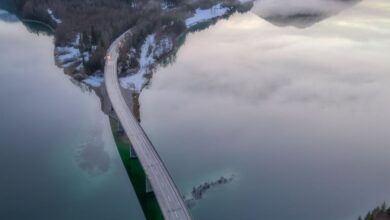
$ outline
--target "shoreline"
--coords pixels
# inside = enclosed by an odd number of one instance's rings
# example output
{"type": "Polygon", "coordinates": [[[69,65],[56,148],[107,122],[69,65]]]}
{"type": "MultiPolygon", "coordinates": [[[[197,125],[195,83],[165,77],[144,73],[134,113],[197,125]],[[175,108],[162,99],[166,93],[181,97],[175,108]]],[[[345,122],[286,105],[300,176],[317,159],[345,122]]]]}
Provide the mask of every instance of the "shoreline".
{"type": "MultiPolygon", "coordinates": [[[[157,68],[162,64],[171,63],[178,50],[184,43],[186,35],[189,33],[201,30],[214,24],[220,19],[225,19],[236,13],[246,12],[253,6],[253,2],[243,2],[239,0],[230,5],[217,2],[203,9],[199,6],[191,11],[179,10],[182,12],[191,13],[184,16],[177,17],[179,23],[182,22],[186,28],[180,33],[175,32],[169,27],[174,23],[165,23],[163,26],[156,28],[147,35],[141,39],[141,49],[139,43],[130,41],[122,48],[120,53],[122,57],[118,62],[121,87],[126,89],[131,88],[136,94],[140,94],[144,87],[150,84],[151,79],[157,68]],[[151,48],[154,51],[150,52],[151,48]]],[[[59,45],[55,45],[54,53],[55,63],[58,67],[63,69],[64,73],[94,89],[101,87],[104,81],[102,74],[104,67],[94,70],[87,66],[89,61],[101,57],[100,52],[95,49],[97,44],[93,43],[86,50],[85,38],[90,36],[83,32],[74,31],[68,34],[72,36],[66,43],[59,45]]],[[[19,20],[27,26],[29,24],[37,24],[48,29],[54,35],[58,34],[57,27],[40,20],[24,18],[20,17],[19,20]]],[[[52,10],[48,7],[48,12],[52,19],[54,15],[52,10]]],[[[177,8],[168,8],[164,11],[170,11],[177,8]]],[[[55,18],[62,22],[62,17],[55,18]]],[[[54,36],[55,41],[59,36],[54,36]]],[[[133,27],[140,28],[137,25],[133,27]]]]}
{"type": "Polygon", "coordinates": [[[49,24],[42,21],[32,19],[28,19],[20,18],[20,21],[23,23],[33,23],[38,24],[44,26],[49,29],[50,29],[50,31],[54,34],[55,32],[55,28],[53,27],[49,24]]]}

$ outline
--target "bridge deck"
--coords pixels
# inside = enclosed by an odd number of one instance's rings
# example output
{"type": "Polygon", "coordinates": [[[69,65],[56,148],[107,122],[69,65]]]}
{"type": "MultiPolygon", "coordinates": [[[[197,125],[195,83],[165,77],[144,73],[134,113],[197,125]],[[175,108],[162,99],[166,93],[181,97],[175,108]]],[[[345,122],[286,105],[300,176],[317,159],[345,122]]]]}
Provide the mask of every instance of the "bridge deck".
{"type": "Polygon", "coordinates": [[[129,30],[115,40],[110,47],[107,54],[109,57],[106,61],[104,75],[106,88],[112,105],[137,155],[150,182],[165,219],[168,220],[190,220],[192,218],[180,194],[169,173],[155,149],[151,142],[127,105],[121,93],[120,86],[118,80],[117,70],[118,48],[126,34],[132,34],[129,30]]]}

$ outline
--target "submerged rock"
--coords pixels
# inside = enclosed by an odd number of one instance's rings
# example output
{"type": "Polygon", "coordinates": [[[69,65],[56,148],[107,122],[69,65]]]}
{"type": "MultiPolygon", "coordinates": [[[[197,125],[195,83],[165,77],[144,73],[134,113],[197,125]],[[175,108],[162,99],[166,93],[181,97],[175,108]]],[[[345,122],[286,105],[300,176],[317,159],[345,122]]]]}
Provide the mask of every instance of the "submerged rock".
{"type": "Polygon", "coordinates": [[[199,185],[193,187],[193,188],[190,195],[187,197],[185,197],[185,200],[187,204],[187,206],[191,208],[195,206],[196,205],[196,201],[201,200],[207,191],[212,188],[217,186],[225,184],[231,182],[234,178],[235,177],[233,173],[230,177],[226,177],[222,176],[218,179],[213,181],[207,181],[199,185]]]}

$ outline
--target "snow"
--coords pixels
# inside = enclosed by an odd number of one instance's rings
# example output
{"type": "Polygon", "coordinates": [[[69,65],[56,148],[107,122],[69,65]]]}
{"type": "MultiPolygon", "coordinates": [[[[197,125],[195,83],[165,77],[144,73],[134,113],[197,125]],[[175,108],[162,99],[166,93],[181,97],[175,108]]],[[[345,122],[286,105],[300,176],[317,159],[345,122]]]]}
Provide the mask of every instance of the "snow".
{"type": "Polygon", "coordinates": [[[75,41],[71,43],[72,46],[76,46],[74,47],[80,46],[80,43],[81,35],[82,34],[78,33],[77,32],[75,40],[73,40],[75,41]]]}
{"type": "Polygon", "coordinates": [[[156,35],[152,34],[148,36],[147,37],[144,43],[141,48],[141,51],[139,61],[140,68],[138,72],[129,76],[124,77],[120,78],[120,83],[122,87],[128,89],[130,88],[136,91],[140,92],[145,84],[146,84],[146,78],[144,77],[148,70],[148,66],[154,63],[153,53],[152,53],[155,42],[155,36],[156,35]]]}
{"type": "Polygon", "coordinates": [[[82,71],[80,70],[84,67],[83,64],[84,63],[80,63],[76,68],[77,71],[82,71]]]}
{"type": "Polygon", "coordinates": [[[56,59],[61,66],[64,67],[68,67],[74,64],[74,63],[82,60],[82,54],[84,57],[84,59],[88,61],[90,57],[88,53],[81,54],[79,49],[77,47],[79,46],[80,42],[80,34],[77,34],[75,40],[68,45],[72,46],[58,47],[55,48],[55,53],[56,59]]]}
{"type": "Polygon", "coordinates": [[[160,57],[165,53],[173,49],[173,43],[171,39],[167,38],[163,38],[160,40],[156,40],[155,34],[151,34],[146,38],[144,43],[141,48],[140,56],[138,61],[141,68],[135,73],[131,75],[119,78],[122,87],[127,89],[131,89],[137,92],[141,91],[147,82],[149,80],[144,76],[152,71],[152,69],[156,63],[155,57],[160,57]]]}
{"type": "Polygon", "coordinates": [[[52,19],[53,20],[58,24],[61,24],[62,22],[62,20],[58,18],[56,18],[56,17],[51,9],[50,8],[48,9],[47,10],[48,13],[52,19]]]}
{"type": "Polygon", "coordinates": [[[84,61],[87,62],[90,60],[91,54],[88,52],[84,52],[83,55],[84,61]]]}
{"type": "Polygon", "coordinates": [[[161,2],[160,5],[161,9],[164,10],[168,11],[174,8],[175,8],[175,4],[169,1],[165,0],[161,2]]]}
{"type": "Polygon", "coordinates": [[[80,56],[80,52],[78,48],[72,47],[56,47],[55,49],[56,57],[59,63],[61,64],[65,64],[70,62],[74,62],[75,60],[79,60],[80,56]]]}
{"type": "Polygon", "coordinates": [[[218,4],[208,9],[200,9],[198,8],[193,16],[187,19],[186,20],[186,26],[189,27],[193,26],[199,23],[215,18],[220,17],[227,13],[228,12],[228,8],[220,6],[222,5],[220,4],[218,4]]]}
{"type": "Polygon", "coordinates": [[[150,50],[150,49],[153,50],[155,42],[155,34],[152,34],[147,37],[143,46],[142,46],[140,58],[139,62],[140,64],[141,69],[153,63],[154,61],[153,55],[150,50]]]}
{"type": "Polygon", "coordinates": [[[104,81],[104,78],[101,76],[93,75],[83,80],[84,83],[96,88],[101,86],[104,81]]]}
{"type": "Polygon", "coordinates": [[[162,10],[167,10],[168,8],[168,6],[167,2],[164,1],[163,3],[162,1],[160,5],[162,10]]]}
{"type": "Polygon", "coordinates": [[[173,43],[170,39],[166,37],[166,38],[161,39],[158,44],[156,48],[155,47],[154,55],[155,57],[159,57],[161,56],[169,50],[172,50],[173,48],[173,43]]]}
{"type": "Polygon", "coordinates": [[[134,91],[140,92],[147,81],[143,73],[139,72],[138,73],[128,76],[120,78],[120,83],[122,87],[127,89],[131,89],[134,91]]]}

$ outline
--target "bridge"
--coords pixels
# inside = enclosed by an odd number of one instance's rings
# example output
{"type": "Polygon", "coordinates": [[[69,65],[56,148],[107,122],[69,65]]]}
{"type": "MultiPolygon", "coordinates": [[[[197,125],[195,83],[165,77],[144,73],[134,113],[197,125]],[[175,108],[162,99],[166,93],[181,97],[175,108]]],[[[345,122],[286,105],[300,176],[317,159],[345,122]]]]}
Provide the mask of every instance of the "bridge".
{"type": "Polygon", "coordinates": [[[145,172],[147,180],[156,197],[163,215],[166,220],[191,220],[192,218],[185,203],[167,169],[151,142],[135,117],[129,108],[122,94],[118,79],[117,68],[117,62],[119,54],[119,49],[125,37],[132,35],[131,30],[129,30],[116,39],[111,45],[107,53],[104,72],[105,84],[109,99],[118,119],[131,143],[132,147],[145,172]]]}

